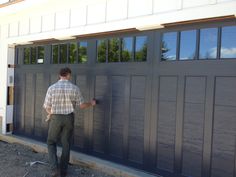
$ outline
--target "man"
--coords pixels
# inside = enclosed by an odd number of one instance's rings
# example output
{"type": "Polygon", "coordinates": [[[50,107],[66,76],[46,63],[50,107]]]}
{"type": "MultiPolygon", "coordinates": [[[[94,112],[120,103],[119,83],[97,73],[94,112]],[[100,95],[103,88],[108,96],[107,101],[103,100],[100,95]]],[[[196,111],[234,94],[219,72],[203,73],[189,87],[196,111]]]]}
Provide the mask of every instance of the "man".
{"type": "Polygon", "coordinates": [[[47,118],[50,120],[49,123],[48,137],[47,139],[49,158],[50,167],[52,171],[52,177],[58,177],[60,172],[61,177],[65,177],[67,172],[68,165],[70,153],[70,142],[72,137],[73,131],[74,115],[73,113],[76,106],[78,106],[83,109],[97,105],[95,99],[89,102],[85,102],[81,93],[79,87],[73,84],[69,81],[71,77],[71,70],[68,68],[62,68],[59,73],[60,80],[55,83],[48,88],[43,107],[45,108],[48,114],[47,118]],[[57,142],[60,137],[62,148],[62,152],[60,161],[60,165],[58,167],[57,152],[57,142]]]}

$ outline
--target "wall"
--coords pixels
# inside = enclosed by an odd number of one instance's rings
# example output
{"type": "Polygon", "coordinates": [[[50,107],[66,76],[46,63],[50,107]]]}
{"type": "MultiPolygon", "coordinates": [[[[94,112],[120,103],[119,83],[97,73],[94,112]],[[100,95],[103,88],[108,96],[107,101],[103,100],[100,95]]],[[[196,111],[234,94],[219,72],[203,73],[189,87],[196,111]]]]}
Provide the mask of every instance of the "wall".
{"type": "Polygon", "coordinates": [[[1,63],[0,68],[1,73],[0,78],[0,110],[0,116],[3,115],[3,133],[5,133],[5,124],[7,112],[11,115],[7,110],[6,104],[7,92],[6,88],[7,84],[7,64],[12,64],[13,60],[10,61],[10,57],[15,51],[8,51],[8,45],[23,44],[26,43],[24,42],[55,38],[66,38],[71,36],[110,31],[133,28],[142,28],[143,26],[156,25],[167,23],[205,18],[209,18],[222,16],[233,15],[236,13],[236,0],[151,0],[69,0],[59,3],[55,0],[26,0],[12,5],[0,9],[0,19],[1,17],[0,28],[1,37],[0,40],[0,59],[1,63]]]}

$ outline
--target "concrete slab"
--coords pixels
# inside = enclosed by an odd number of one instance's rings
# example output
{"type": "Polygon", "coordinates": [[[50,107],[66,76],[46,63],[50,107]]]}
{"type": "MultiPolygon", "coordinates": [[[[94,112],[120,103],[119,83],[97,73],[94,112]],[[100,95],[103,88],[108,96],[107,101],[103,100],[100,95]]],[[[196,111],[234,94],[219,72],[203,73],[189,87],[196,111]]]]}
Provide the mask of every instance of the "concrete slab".
{"type": "MultiPolygon", "coordinates": [[[[108,161],[104,160],[91,156],[73,151],[71,151],[70,163],[88,167],[94,169],[96,169],[109,174],[114,175],[118,177],[162,177],[160,176],[150,174],[128,167],[108,161]]],[[[17,143],[31,147],[34,151],[39,152],[47,153],[47,145],[44,143],[40,142],[30,139],[17,136],[13,135],[4,135],[0,134],[0,141],[4,141],[10,143],[17,143]]],[[[61,148],[58,148],[58,154],[59,156],[61,152],[61,148]]]]}

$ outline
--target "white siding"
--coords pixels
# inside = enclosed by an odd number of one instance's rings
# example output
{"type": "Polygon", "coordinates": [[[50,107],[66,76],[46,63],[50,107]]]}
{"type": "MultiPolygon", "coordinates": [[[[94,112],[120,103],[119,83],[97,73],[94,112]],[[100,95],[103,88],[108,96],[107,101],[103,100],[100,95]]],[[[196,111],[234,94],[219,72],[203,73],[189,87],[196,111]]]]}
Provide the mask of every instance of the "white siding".
{"type": "Polygon", "coordinates": [[[107,3],[103,2],[100,4],[96,4],[88,5],[87,23],[88,24],[92,24],[105,22],[106,18],[106,4],[107,3]]]}
{"type": "Polygon", "coordinates": [[[53,13],[49,14],[47,14],[42,16],[42,30],[43,32],[50,31],[54,30],[55,26],[55,14],[53,13]]]}
{"type": "Polygon", "coordinates": [[[114,0],[108,0],[107,3],[107,21],[111,21],[123,19],[127,18],[128,7],[128,3],[127,0],[118,0],[120,1],[114,0]]]}
{"type": "Polygon", "coordinates": [[[129,0],[128,8],[129,12],[128,16],[131,17],[135,17],[144,15],[148,15],[152,14],[152,0],[129,0]]]}
{"type": "Polygon", "coordinates": [[[183,0],[183,8],[186,8],[200,6],[205,5],[209,3],[208,0],[183,0]]]}
{"type": "Polygon", "coordinates": [[[70,23],[71,22],[70,26],[72,27],[76,27],[86,25],[87,19],[87,6],[83,5],[82,7],[78,8],[72,8],[71,11],[71,19],[70,23]]]}
{"type": "Polygon", "coordinates": [[[164,0],[166,1],[160,0],[154,0],[154,6],[153,4],[154,8],[153,6],[154,10],[154,13],[166,12],[180,9],[182,8],[182,0],[164,0]]]}
{"type": "Polygon", "coordinates": [[[56,23],[55,21],[56,25],[56,29],[62,29],[69,28],[70,20],[70,11],[68,10],[60,12],[58,12],[56,14],[56,23]]]}
{"type": "Polygon", "coordinates": [[[19,27],[18,23],[19,24],[17,20],[16,22],[10,23],[9,26],[9,36],[12,37],[18,36],[18,25],[19,27]]]}
{"type": "Polygon", "coordinates": [[[41,32],[41,16],[34,16],[30,18],[30,33],[32,34],[33,33],[37,33],[41,32]]]}
{"type": "Polygon", "coordinates": [[[19,25],[19,35],[25,35],[29,34],[29,18],[25,17],[24,18],[20,20],[19,25]]]}

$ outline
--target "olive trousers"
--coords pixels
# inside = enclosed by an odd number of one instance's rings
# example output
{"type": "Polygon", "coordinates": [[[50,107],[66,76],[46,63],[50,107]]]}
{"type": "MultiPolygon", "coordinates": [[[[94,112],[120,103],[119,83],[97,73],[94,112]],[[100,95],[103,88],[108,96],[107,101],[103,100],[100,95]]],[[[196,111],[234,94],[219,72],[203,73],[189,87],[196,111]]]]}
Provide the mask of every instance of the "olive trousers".
{"type": "Polygon", "coordinates": [[[48,134],[47,143],[48,147],[49,161],[51,170],[56,170],[60,168],[61,171],[66,171],[68,167],[69,158],[70,156],[70,148],[74,125],[74,115],[72,112],[71,114],[65,115],[55,114],[50,118],[48,134]],[[61,141],[62,149],[62,153],[60,159],[60,164],[58,164],[57,151],[57,144],[59,140],[61,141]]]}

